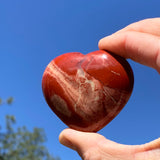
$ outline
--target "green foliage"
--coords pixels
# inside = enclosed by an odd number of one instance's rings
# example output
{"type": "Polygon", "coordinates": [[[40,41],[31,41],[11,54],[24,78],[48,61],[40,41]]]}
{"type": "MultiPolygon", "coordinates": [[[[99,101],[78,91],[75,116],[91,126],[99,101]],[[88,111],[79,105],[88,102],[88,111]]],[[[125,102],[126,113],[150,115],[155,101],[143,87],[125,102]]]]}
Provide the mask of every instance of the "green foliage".
{"type": "MultiPolygon", "coordinates": [[[[0,97],[0,106],[2,103],[2,99],[0,97]]],[[[1,160],[1,159],[0,158],[0,160],[1,160]]]]}
{"type": "MultiPolygon", "coordinates": [[[[16,120],[14,116],[7,115],[6,117],[6,121],[5,130],[3,133],[0,129],[0,160],[60,160],[59,158],[55,158],[49,154],[48,150],[47,149],[44,144],[46,141],[46,137],[43,129],[39,128],[34,128],[33,131],[29,131],[25,126],[17,128],[16,130],[13,126],[15,123],[16,125],[16,120]]],[[[8,103],[6,104],[11,104],[13,100],[13,98],[11,98],[6,101],[8,103]]],[[[0,100],[0,104],[2,104],[3,103],[1,99],[0,100]]]]}
{"type": "Polygon", "coordinates": [[[12,104],[13,100],[14,100],[13,97],[9,97],[7,100],[7,104],[12,104]]]}
{"type": "MultiPolygon", "coordinates": [[[[11,97],[7,98],[4,102],[4,99],[3,101],[1,97],[0,100],[0,105],[5,104],[5,103],[9,105],[11,105],[13,103],[14,99],[13,97],[11,97]]],[[[0,160],[1,160],[1,159],[0,158],[0,160]]]]}
{"type": "Polygon", "coordinates": [[[6,132],[4,133],[0,133],[0,160],[58,160],[58,158],[54,158],[50,155],[48,151],[44,145],[44,143],[46,140],[45,134],[43,129],[38,128],[34,128],[32,132],[29,131],[25,126],[17,129],[18,130],[14,130],[13,125],[14,124],[16,123],[15,117],[13,116],[8,116],[7,114],[6,119],[6,132]]]}

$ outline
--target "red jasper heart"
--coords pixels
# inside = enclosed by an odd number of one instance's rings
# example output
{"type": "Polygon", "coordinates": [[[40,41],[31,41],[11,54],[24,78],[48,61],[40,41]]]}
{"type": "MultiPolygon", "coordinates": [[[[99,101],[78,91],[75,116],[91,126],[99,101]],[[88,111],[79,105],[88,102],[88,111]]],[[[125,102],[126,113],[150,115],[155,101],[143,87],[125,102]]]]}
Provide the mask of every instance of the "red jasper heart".
{"type": "Polygon", "coordinates": [[[49,63],[44,72],[42,80],[42,89],[46,100],[48,104],[55,114],[67,125],[71,128],[82,131],[86,131],[95,132],[101,129],[111,121],[121,110],[127,102],[131,94],[133,86],[133,73],[131,68],[128,62],[123,58],[113,54],[111,54],[103,50],[92,52],[86,55],[77,52],[67,53],[57,57],[49,63]]]}

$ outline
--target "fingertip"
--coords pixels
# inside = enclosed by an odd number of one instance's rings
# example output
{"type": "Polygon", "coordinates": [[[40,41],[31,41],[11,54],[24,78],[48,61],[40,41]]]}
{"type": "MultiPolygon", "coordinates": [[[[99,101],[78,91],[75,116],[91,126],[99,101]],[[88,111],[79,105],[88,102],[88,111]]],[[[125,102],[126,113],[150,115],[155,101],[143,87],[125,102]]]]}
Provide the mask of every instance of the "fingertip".
{"type": "Polygon", "coordinates": [[[59,135],[59,141],[62,145],[63,143],[63,142],[65,135],[65,130],[63,130],[59,135]]]}
{"type": "Polygon", "coordinates": [[[99,40],[98,45],[99,49],[105,49],[105,42],[107,39],[107,37],[110,37],[108,36],[106,37],[105,37],[99,40]]]}
{"type": "Polygon", "coordinates": [[[98,48],[101,49],[102,49],[102,40],[103,38],[99,40],[98,43],[98,48]]]}
{"type": "Polygon", "coordinates": [[[120,42],[121,38],[122,40],[121,34],[116,33],[111,35],[110,35],[103,38],[99,40],[98,45],[99,49],[101,50],[105,50],[115,53],[113,52],[117,52],[118,49],[119,51],[119,46],[121,45],[120,42]]]}
{"type": "Polygon", "coordinates": [[[59,138],[59,142],[63,145],[72,149],[75,149],[70,139],[70,136],[71,138],[73,133],[71,132],[75,132],[71,129],[67,128],[68,129],[65,129],[60,133],[59,138]]]}

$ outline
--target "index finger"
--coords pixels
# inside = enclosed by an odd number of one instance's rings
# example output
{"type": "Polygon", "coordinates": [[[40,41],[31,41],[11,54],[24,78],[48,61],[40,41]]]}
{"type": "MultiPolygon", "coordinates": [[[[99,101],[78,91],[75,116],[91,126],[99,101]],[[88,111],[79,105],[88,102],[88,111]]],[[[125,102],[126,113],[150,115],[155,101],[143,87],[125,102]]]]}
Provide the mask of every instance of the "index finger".
{"type": "Polygon", "coordinates": [[[135,31],[127,31],[123,32],[120,32],[104,38],[99,41],[99,48],[105,50],[109,51],[126,58],[129,58],[135,61],[140,63],[154,68],[160,73],[160,37],[151,34],[145,33],[143,33],[135,31]]]}

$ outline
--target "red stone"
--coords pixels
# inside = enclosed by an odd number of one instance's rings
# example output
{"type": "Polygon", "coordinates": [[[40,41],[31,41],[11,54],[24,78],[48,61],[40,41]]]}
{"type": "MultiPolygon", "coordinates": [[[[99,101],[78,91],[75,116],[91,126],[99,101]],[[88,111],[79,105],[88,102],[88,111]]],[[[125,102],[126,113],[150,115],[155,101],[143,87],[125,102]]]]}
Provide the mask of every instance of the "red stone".
{"type": "Polygon", "coordinates": [[[130,96],[132,91],[134,78],[132,70],[128,62],[123,58],[113,54],[111,54],[103,50],[92,52],[86,55],[77,52],[67,53],[57,57],[49,63],[44,72],[42,80],[42,89],[46,100],[48,104],[55,114],[67,125],[71,128],[78,130],[83,131],[95,132],[101,129],[111,121],[121,110],[127,102],[130,96]]]}

